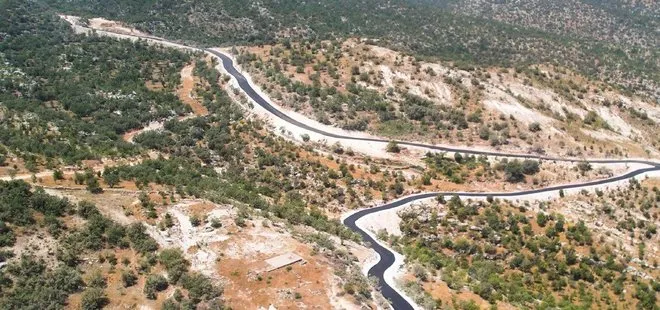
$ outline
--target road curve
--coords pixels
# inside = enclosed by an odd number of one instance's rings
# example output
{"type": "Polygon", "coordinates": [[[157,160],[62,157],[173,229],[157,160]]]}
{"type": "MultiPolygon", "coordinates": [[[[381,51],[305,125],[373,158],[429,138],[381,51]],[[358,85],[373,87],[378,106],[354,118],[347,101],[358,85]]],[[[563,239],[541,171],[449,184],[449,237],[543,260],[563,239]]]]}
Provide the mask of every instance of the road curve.
{"type": "MultiPolygon", "coordinates": [[[[347,227],[360,235],[380,257],[379,261],[369,269],[368,276],[375,276],[378,280],[381,293],[390,303],[394,309],[399,310],[415,309],[397,290],[385,281],[384,273],[395,263],[395,256],[393,252],[380,244],[369,234],[356,224],[357,220],[367,215],[398,207],[414,201],[435,197],[439,195],[456,195],[464,197],[484,198],[490,196],[496,198],[513,198],[533,194],[601,185],[628,179],[651,171],[660,171],[660,163],[648,160],[628,159],[591,159],[587,162],[601,164],[616,163],[620,164],[635,163],[648,165],[651,167],[638,169],[625,174],[605,179],[581,183],[562,185],[524,191],[483,193],[473,192],[431,192],[411,195],[395,201],[377,207],[361,210],[347,217],[343,222],[347,227]]],[[[206,48],[206,51],[220,58],[225,70],[236,79],[241,90],[257,104],[275,116],[300,128],[332,138],[370,142],[388,142],[388,140],[373,138],[366,138],[335,134],[311,126],[293,118],[276,108],[267,100],[258,94],[242,73],[237,70],[231,58],[222,52],[206,48]]],[[[457,152],[476,155],[494,156],[543,160],[573,162],[585,160],[577,158],[566,158],[531,154],[509,153],[476,150],[439,146],[414,142],[396,141],[398,144],[448,152],[457,152]]]]}
{"type": "MultiPolygon", "coordinates": [[[[260,106],[275,116],[289,123],[301,128],[327,137],[348,140],[355,140],[369,142],[382,142],[386,143],[390,141],[385,139],[357,137],[346,135],[342,135],[325,131],[308,125],[293,118],[276,108],[267,100],[258,94],[242,73],[235,67],[232,58],[222,52],[212,49],[205,49],[205,51],[214,55],[221,59],[224,69],[237,80],[239,86],[244,93],[260,106]]],[[[580,158],[570,158],[518,153],[510,153],[491,151],[478,150],[441,146],[416,142],[396,141],[399,145],[403,145],[424,148],[431,150],[450,152],[457,152],[467,154],[504,157],[534,159],[543,160],[576,162],[585,160],[580,158]]],[[[610,164],[617,163],[621,164],[630,163],[635,163],[651,165],[658,165],[660,163],[655,161],[638,159],[589,159],[589,163],[610,164]]]]}
{"type": "Polygon", "coordinates": [[[660,167],[655,166],[653,167],[645,168],[632,171],[625,174],[605,179],[581,183],[553,186],[544,188],[512,192],[430,192],[410,195],[395,201],[376,207],[361,210],[352,214],[343,220],[343,224],[359,234],[365,242],[369,242],[371,248],[379,254],[380,259],[368,272],[368,276],[375,276],[379,281],[381,292],[390,302],[393,308],[397,310],[402,309],[413,309],[413,307],[394,289],[384,280],[384,272],[394,264],[395,258],[394,254],[388,249],[379,244],[374,238],[357,225],[356,221],[367,215],[398,207],[419,200],[436,197],[440,195],[447,196],[457,195],[462,198],[484,198],[488,197],[499,198],[514,198],[532,194],[544,193],[607,184],[631,178],[646,173],[656,171],[660,171],[660,167]]]}
{"type": "MultiPolygon", "coordinates": [[[[389,300],[394,309],[413,309],[412,305],[384,280],[384,273],[395,261],[394,253],[377,242],[365,231],[356,225],[356,221],[366,215],[398,207],[417,200],[435,197],[439,195],[457,195],[461,197],[475,197],[513,198],[525,195],[606,184],[631,178],[644,173],[655,171],[660,171],[660,162],[637,159],[588,159],[588,163],[617,164],[635,163],[648,165],[651,167],[638,169],[619,176],[606,179],[582,183],[563,185],[531,190],[515,192],[486,193],[468,192],[433,192],[410,195],[398,200],[377,207],[361,210],[347,217],[343,222],[346,226],[362,236],[363,240],[369,242],[371,246],[380,256],[380,261],[370,268],[368,275],[378,278],[382,295],[389,300]]],[[[334,134],[308,125],[293,118],[282,112],[273,106],[256,92],[244,76],[234,66],[232,59],[224,53],[211,49],[201,49],[180,44],[156,37],[112,33],[98,30],[97,34],[104,34],[120,38],[136,38],[163,44],[168,46],[196,51],[204,51],[212,54],[220,58],[226,71],[236,79],[242,91],[263,108],[272,114],[287,122],[304,129],[331,138],[372,142],[389,142],[389,140],[373,138],[365,138],[334,134]]],[[[437,151],[454,152],[477,155],[506,157],[571,162],[583,161],[585,159],[575,158],[567,158],[530,154],[497,152],[448,147],[414,142],[396,141],[400,145],[419,147],[437,151]]],[[[73,26],[91,31],[91,28],[80,26],[67,19],[73,26]]]]}

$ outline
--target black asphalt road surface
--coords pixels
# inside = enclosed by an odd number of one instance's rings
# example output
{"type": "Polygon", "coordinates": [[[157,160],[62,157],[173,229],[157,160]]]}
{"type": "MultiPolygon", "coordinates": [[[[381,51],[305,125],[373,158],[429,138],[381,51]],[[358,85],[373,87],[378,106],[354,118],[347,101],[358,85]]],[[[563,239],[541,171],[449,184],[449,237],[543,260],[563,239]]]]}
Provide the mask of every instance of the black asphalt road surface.
{"type": "MultiPolygon", "coordinates": [[[[368,271],[368,275],[377,277],[382,295],[389,300],[393,308],[397,310],[413,309],[412,305],[386,283],[383,276],[385,271],[393,264],[395,259],[393,253],[379,244],[355,224],[358,219],[369,214],[397,207],[414,201],[443,195],[447,196],[456,195],[463,197],[476,197],[513,198],[529,194],[557,191],[564,189],[570,189],[596,185],[600,185],[627,179],[647,172],[660,170],[660,163],[655,161],[619,159],[594,159],[587,162],[604,164],[611,163],[615,164],[636,163],[649,165],[653,167],[640,169],[618,176],[606,179],[582,183],[563,185],[525,191],[496,193],[458,192],[434,192],[411,195],[387,204],[372,208],[359,211],[353,214],[344,220],[345,225],[362,236],[363,240],[369,243],[371,248],[380,255],[380,261],[368,271]]],[[[219,57],[222,61],[226,71],[236,78],[242,90],[255,102],[272,114],[298,127],[332,138],[355,140],[370,142],[389,142],[389,140],[370,138],[361,138],[335,134],[312,127],[288,116],[272,106],[269,102],[260,96],[251,86],[243,75],[235,68],[231,59],[225,55],[212,49],[203,49],[206,51],[219,57]]],[[[474,150],[439,146],[414,142],[396,141],[398,144],[426,148],[439,151],[454,152],[477,155],[557,161],[574,162],[582,161],[585,159],[555,157],[531,154],[508,153],[474,150]]],[[[162,38],[146,37],[151,40],[165,42],[162,38]]]]}
{"type": "Polygon", "coordinates": [[[364,241],[368,242],[371,248],[377,252],[380,256],[380,261],[368,271],[368,275],[377,277],[383,296],[388,299],[394,309],[413,309],[411,305],[399,294],[384,281],[384,273],[395,261],[394,254],[389,250],[380,245],[370,236],[356,225],[356,221],[366,215],[377,212],[398,207],[414,201],[424,199],[436,197],[439,195],[447,196],[456,195],[462,197],[485,198],[489,196],[495,198],[514,198],[530,194],[558,191],[564,189],[570,189],[605,184],[627,179],[647,172],[660,170],[658,166],[636,170],[619,176],[606,179],[588,182],[557,186],[538,189],[514,192],[489,193],[467,192],[435,192],[415,194],[403,198],[380,206],[362,210],[357,212],[346,218],[343,222],[347,227],[361,235],[364,241]]]}
{"type": "MultiPolygon", "coordinates": [[[[435,197],[442,195],[446,196],[457,195],[461,197],[467,197],[484,198],[489,196],[495,198],[513,198],[525,195],[600,185],[627,179],[647,172],[660,170],[660,163],[654,161],[619,159],[594,159],[587,162],[605,164],[610,163],[615,164],[638,163],[651,166],[606,179],[582,183],[554,186],[545,188],[514,192],[487,193],[467,192],[435,192],[415,194],[380,206],[361,210],[344,219],[345,225],[362,236],[363,240],[369,243],[370,247],[380,255],[380,261],[368,271],[368,276],[374,276],[378,279],[382,295],[389,300],[393,308],[397,310],[413,309],[412,305],[406,301],[403,297],[384,281],[384,272],[395,262],[395,256],[391,251],[378,244],[374,239],[356,225],[358,219],[369,214],[398,207],[417,200],[435,197]]],[[[226,71],[236,78],[241,89],[255,102],[270,113],[296,126],[331,138],[355,140],[370,142],[388,142],[388,140],[373,138],[364,138],[341,135],[321,130],[301,122],[283,113],[274,107],[254,90],[243,75],[234,67],[232,59],[221,53],[207,48],[206,51],[215,55],[220,58],[226,71]]],[[[523,158],[554,161],[577,162],[585,159],[555,157],[531,154],[519,154],[475,150],[438,146],[414,142],[396,141],[399,145],[421,147],[439,151],[452,152],[458,152],[466,154],[518,158],[523,158]]]]}
{"type": "MultiPolygon", "coordinates": [[[[248,82],[242,73],[241,73],[234,67],[233,60],[224,54],[211,49],[206,49],[206,51],[217,56],[222,60],[223,66],[229,74],[236,78],[241,89],[255,102],[270,113],[289,123],[306,130],[320,134],[327,137],[341,139],[365,141],[366,142],[389,142],[389,140],[374,138],[365,138],[342,135],[329,132],[310,126],[295,119],[275,108],[266,100],[257,93],[248,82]]],[[[516,158],[523,158],[556,161],[565,161],[574,162],[583,161],[583,159],[577,158],[566,158],[538,155],[534,154],[508,153],[465,149],[427,144],[414,142],[396,141],[399,145],[427,148],[438,151],[453,152],[458,152],[466,154],[493,156],[516,158]]],[[[657,165],[657,162],[641,160],[615,159],[595,159],[588,162],[605,164],[610,163],[639,163],[651,165],[657,165]]]]}

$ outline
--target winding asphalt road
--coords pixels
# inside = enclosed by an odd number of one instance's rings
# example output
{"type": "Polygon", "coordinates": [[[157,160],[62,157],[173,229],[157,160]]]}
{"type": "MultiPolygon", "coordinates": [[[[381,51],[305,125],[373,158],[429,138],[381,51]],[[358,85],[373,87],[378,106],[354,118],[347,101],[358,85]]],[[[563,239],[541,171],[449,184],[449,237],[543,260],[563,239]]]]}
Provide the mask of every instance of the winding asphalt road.
{"type": "MultiPolygon", "coordinates": [[[[385,139],[357,137],[346,135],[342,135],[322,130],[299,121],[282,112],[257,93],[242,73],[235,67],[231,58],[225,54],[212,49],[206,49],[204,50],[220,58],[225,70],[236,79],[242,91],[260,106],[272,114],[285,121],[298,127],[327,137],[348,140],[355,140],[369,142],[382,142],[386,143],[390,141],[385,139]]],[[[555,161],[560,161],[577,162],[582,161],[585,159],[546,156],[533,154],[511,153],[477,150],[450,147],[406,141],[395,141],[400,145],[425,148],[431,150],[450,152],[457,152],[467,154],[504,157],[533,159],[555,161]]],[[[657,162],[633,159],[594,159],[588,161],[591,163],[598,163],[602,164],[615,163],[636,163],[652,165],[657,165],[657,162]]]]}
{"type": "Polygon", "coordinates": [[[488,197],[499,198],[513,198],[526,195],[550,192],[606,184],[631,178],[644,173],[655,171],[660,171],[659,165],[653,167],[645,168],[632,171],[625,174],[605,179],[588,182],[556,186],[538,189],[513,192],[495,192],[489,193],[467,192],[433,192],[410,195],[398,200],[376,207],[361,210],[347,217],[343,222],[347,227],[356,232],[362,237],[364,241],[369,242],[371,248],[377,252],[381,259],[368,271],[368,276],[374,276],[378,278],[381,289],[381,293],[389,300],[393,308],[397,310],[402,309],[413,309],[412,305],[407,301],[384,280],[384,272],[394,264],[395,260],[394,253],[381,245],[355,223],[356,221],[367,215],[399,207],[414,201],[436,197],[439,195],[448,196],[456,195],[462,198],[468,197],[477,198],[484,198],[488,197]]]}
{"type": "MultiPolygon", "coordinates": [[[[352,230],[358,233],[381,258],[368,272],[368,276],[374,276],[378,279],[382,295],[389,300],[393,308],[397,310],[414,309],[410,303],[385,281],[384,276],[385,271],[393,265],[395,261],[394,253],[377,242],[365,231],[356,224],[357,220],[367,215],[398,207],[414,201],[435,197],[439,195],[450,196],[484,198],[490,196],[494,198],[513,198],[526,195],[593,186],[606,184],[628,179],[651,171],[660,171],[660,163],[652,161],[632,159],[594,159],[586,161],[591,163],[608,164],[620,164],[633,163],[649,165],[651,167],[638,169],[625,174],[605,179],[581,183],[555,186],[545,188],[513,192],[486,193],[468,192],[433,192],[411,195],[387,204],[376,207],[361,210],[344,219],[343,223],[352,230]]],[[[356,137],[336,134],[319,129],[299,121],[282,112],[273,106],[256,92],[243,74],[236,69],[231,58],[223,53],[210,49],[205,50],[220,58],[226,71],[235,78],[243,92],[259,105],[270,113],[293,125],[331,138],[363,141],[368,142],[390,142],[384,139],[356,137]]],[[[406,141],[397,141],[397,144],[425,148],[432,150],[479,155],[571,162],[583,161],[585,159],[573,158],[567,158],[528,154],[521,154],[474,150],[440,146],[406,141]]]]}
{"type": "MultiPolygon", "coordinates": [[[[349,228],[362,236],[363,240],[369,242],[371,248],[379,254],[380,260],[368,272],[368,276],[374,276],[378,279],[382,295],[389,300],[393,308],[405,310],[414,308],[409,302],[385,281],[384,273],[395,261],[394,253],[381,245],[356,224],[357,220],[367,215],[398,207],[414,201],[435,197],[439,195],[482,198],[490,196],[494,198],[513,198],[533,194],[607,184],[631,178],[651,171],[660,171],[660,162],[647,160],[627,159],[588,159],[589,163],[610,164],[621,164],[632,163],[649,165],[649,168],[642,168],[617,176],[606,179],[574,184],[562,185],[538,189],[514,192],[487,193],[467,192],[433,192],[410,195],[395,201],[376,207],[361,210],[347,217],[343,222],[349,228]]],[[[201,49],[183,45],[155,37],[122,34],[118,37],[131,37],[145,39],[160,43],[173,44],[181,48],[197,51],[205,51],[220,58],[226,71],[236,79],[243,92],[259,105],[270,113],[289,123],[306,130],[331,138],[372,142],[390,142],[384,139],[356,137],[332,133],[310,126],[291,117],[274,107],[256,92],[244,76],[235,67],[231,58],[223,53],[210,49],[201,49]]],[[[401,145],[425,148],[431,150],[478,155],[570,162],[584,161],[584,159],[576,158],[567,158],[530,154],[496,152],[449,147],[413,142],[395,141],[401,145]]],[[[82,28],[91,29],[86,27],[77,26],[82,28]]]]}

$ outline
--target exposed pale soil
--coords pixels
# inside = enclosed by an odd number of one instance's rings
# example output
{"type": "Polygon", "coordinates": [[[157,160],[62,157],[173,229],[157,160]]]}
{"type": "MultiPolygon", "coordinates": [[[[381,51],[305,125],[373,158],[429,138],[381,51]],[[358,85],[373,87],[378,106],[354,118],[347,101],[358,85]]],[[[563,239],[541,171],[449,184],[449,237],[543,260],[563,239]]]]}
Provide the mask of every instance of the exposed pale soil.
{"type": "MultiPolygon", "coordinates": [[[[351,78],[351,67],[358,66],[361,72],[369,72],[370,82],[357,81],[361,85],[384,93],[394,88],[394,98],[405,93],[414,94],[433,101],[439,105],[456,106],[462,92],[445,82],[445,76],[459,81],[463,88],[477,93],[478,101],[470,100],[465,108],[466,112],[481,109],[486,112],[484,120],[495,121],[503,114],[506,118],[513,117],[524,130],[531,122],[540,122],[544,131],[533,139],[534,143],[543,146],[549,154],[570,154],[578,151],[586,156],[597,157],[607,156],[606,151],[633,157],[647,157],[647,150],[657,157],[659,153],[657,148],[649,145],[658,142],[657,138],[645,127],[625,113],[616,104],[620,101],[624,107],[646,112],[650,119],[657,120],[660,110],[656,104],[645,102],[639,98],[628,98],[599,84],[592,83],[576,74],[559,69],[545,66],[538,66],[545,75],[561,77],[561,81],[587,86],[588,92],[581,98],[574,98],[578,102],[570,102],[552,89],[537,81],[530,82],[513,72],[495,68],[486,70],[491,77],[478,76],[474,73],[453,68],[449,65],[418,61],[413,58],[385,48],[370,45],[352,38],[342,43],[338,69],[339,80],[333,80],[326,71],[319,71],[321,85],[328,87],[334,86],[341,92],[345,92],[345,87],[351,78]],[[581,119],[590,111],[595,111],[612,129],[601,131],[599,135],[589,135],[593,130],[585,129],[591,141],[583,141],[582,136],[567,128],[565,122],[558,117],[567,117],[566,110],[581,119]],[[481,90],[470,82],[476,78],[480,83],[481,90]],[[609,107],[602,105],[605,100],[613,104],[609,107]],[[582,150],[583,146],[594,147],[593,150],[582,150]],[[432,70],[433,74],[426,74],[427,70],[432,70]],[[631,144],[638,147],[630,148],[631,144]]],[[[283,69],[292,80],[311,85],[310,75],[317,73],[311,64],[305,65],[303,73],[298,73],[295,66],[283,64],[283,69]]],[[[259,47],[242,47],[238,49],[256,54],[262,61],[280,60],[270,52],[283,49],[282,45],[266,46],[259,47]]],[[[448,141],[452,144],[486,148],[491,147],[477,138],[472,137],[461,141],[448,141]]],[[[251,67],[248,70],[257,85],[266,85],[269,89],[273,86],[267,81],[262,72],[251,67]]],[[[500,147],[505,150],[518,151],[532,145],[516,139],[514,134],[513,144],[500,147]]],[[[296,106],[296,111],[305,115],[314,115],[313,109],[296,106]]],[[[289,108],[290,98],[284,96],[283,100],[275,100],[276,104],[289,108]]],[[[326,61],[322,48],[314,55],[317,62],[326,61]]],[[[424,140],[439,144],[448,143],[444,140],[425,136],[424,140]]],[[[287,93],[276,86],[268,93],[287,93]]],[[[421,139],[412,135],[405,140],[421,139]]],[[[288,56],[289,52],[285,50],[281,55],[288,56]]]]}

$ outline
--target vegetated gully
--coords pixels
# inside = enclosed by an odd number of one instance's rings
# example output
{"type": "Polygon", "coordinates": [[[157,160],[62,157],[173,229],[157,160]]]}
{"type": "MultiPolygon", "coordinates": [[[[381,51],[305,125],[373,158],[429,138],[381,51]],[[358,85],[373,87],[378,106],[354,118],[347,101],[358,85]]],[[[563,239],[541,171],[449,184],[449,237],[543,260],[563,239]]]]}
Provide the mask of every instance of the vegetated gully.
{"type": "MultiPolygon", "coordinates": [[[[392,251],[381,245],[362,229],[355,224],[357,220],[367,215],[394,208],[419,200],[436,197],[440,195],[445,196],[457,195],[462,198],[484,198],[488,197],[499,198],[512,198],[535,194],[601,185],[628,179],[651,171],[660,171],[660,163],[652,161],[631,159],[593,159],[587,160],[575,158],[567,158],[528,154],[507,153],[465,149],[402,141],[395,141],[400,145],[425,148],[431,150],[490,156],[573,162],[584,161],[597,164],[622,164],[631,163],[648,165],[651,167],[638,169],[625,174],[605,179],[581,183],[562,185],[530,190],[513,192],[495,192],[489,193],[467,192],[433,192],[416,194],[376,207],[361,210],[347,217],[343,222],[348,227],[362,236],[363,240],[369,243],[371,248],[378,253],[380,259],[368,272],[368,276],[374,276],[378,279],[382,295],[389,300],[394,309],[413,309],[412,305],[400,294],[385,281],[384,272],[395,263],[395,256],[392,251]]],[[[236,69],[231,58],[224,54],[215,50],[207,49],[206,51],[217,56],[222,60],[225,70],[236,79],[243,92],[259,105],[270,113],[293,125],[321,135],[337,139],[357,140],[368,142],[390,142],[382,139],[355,137],[331,133],[308,125],[293,118],[274,107],[254,90],[243,74],[236,69]]]]}

